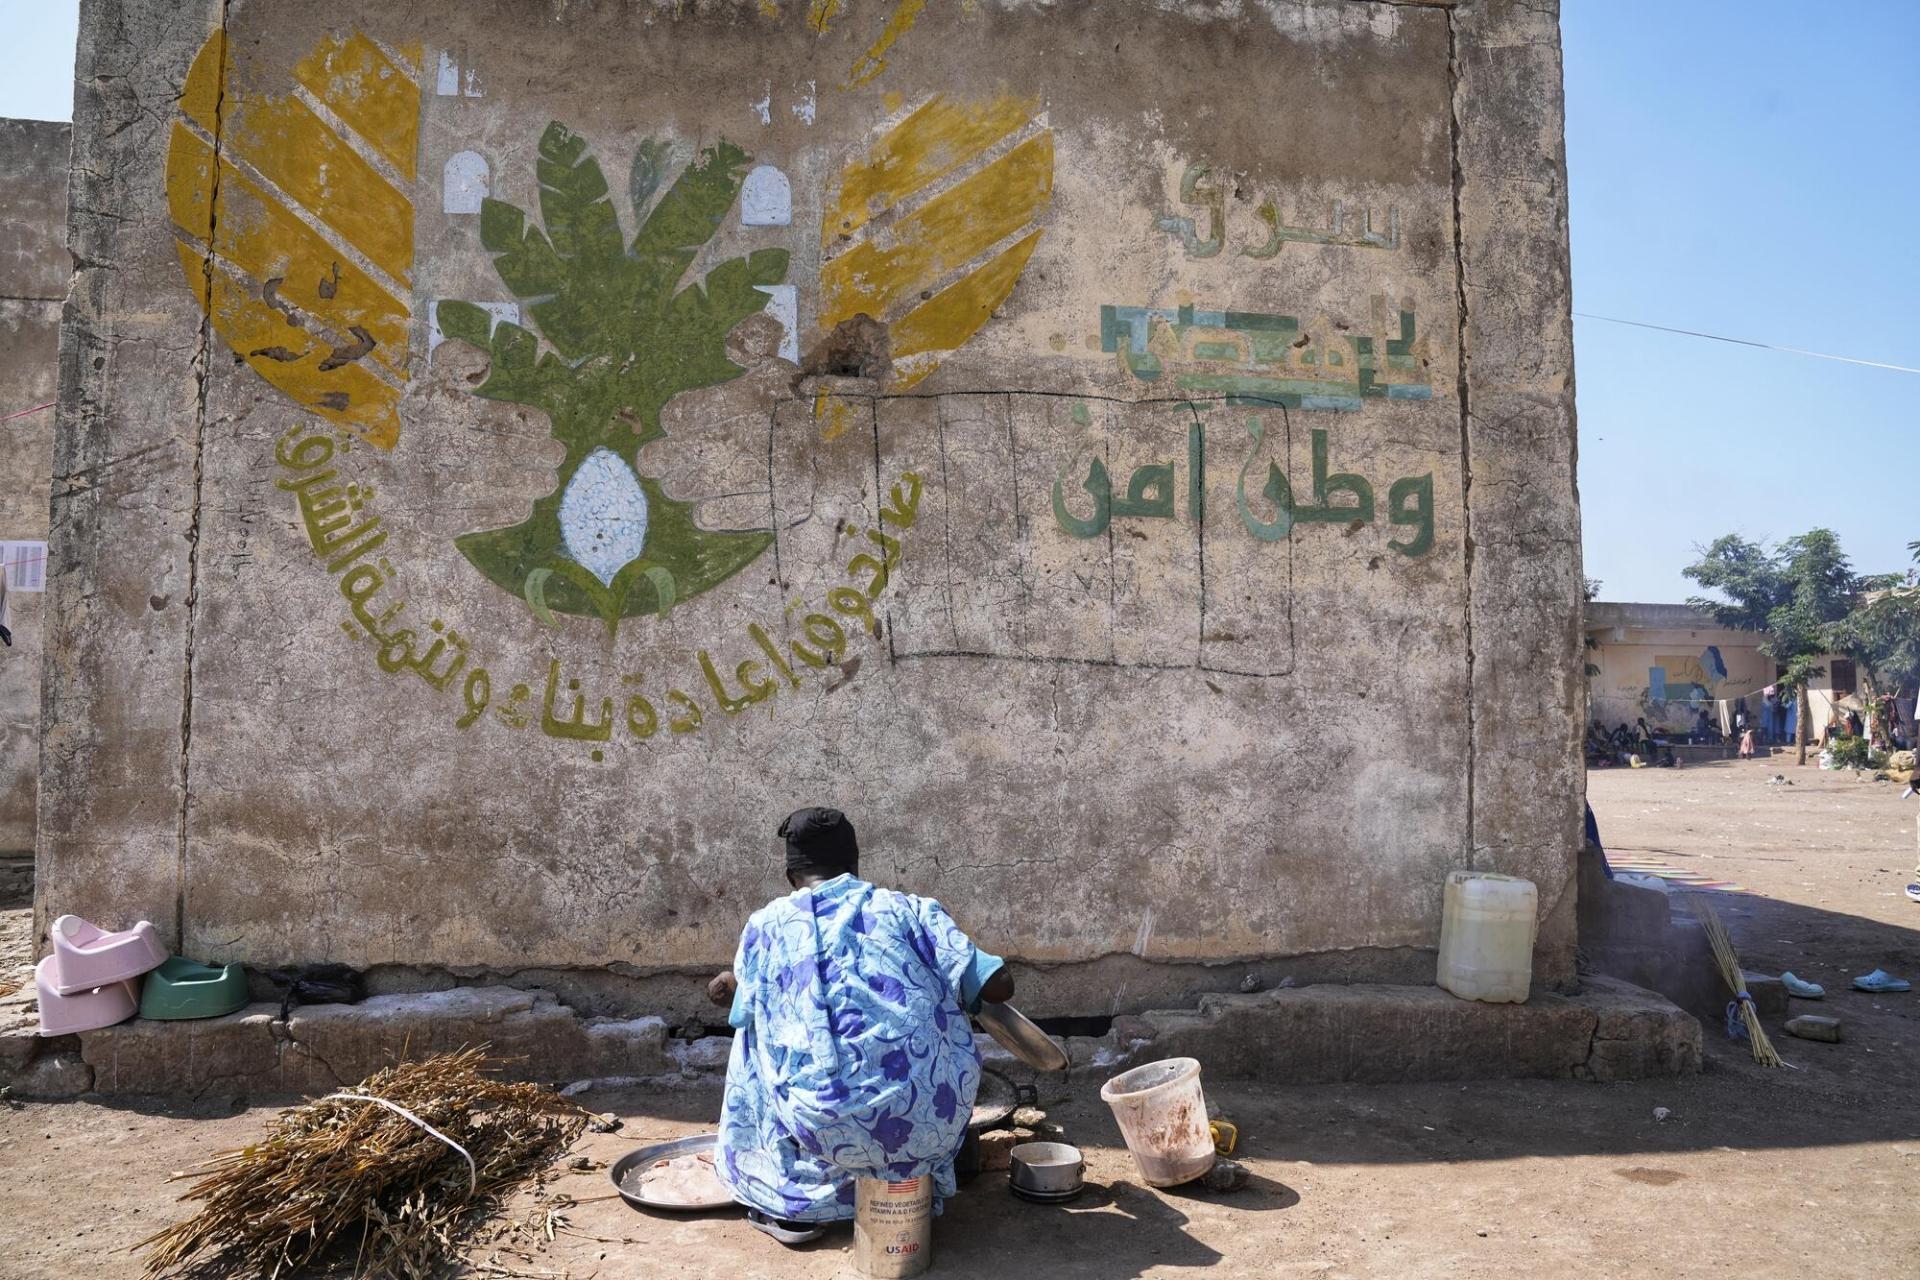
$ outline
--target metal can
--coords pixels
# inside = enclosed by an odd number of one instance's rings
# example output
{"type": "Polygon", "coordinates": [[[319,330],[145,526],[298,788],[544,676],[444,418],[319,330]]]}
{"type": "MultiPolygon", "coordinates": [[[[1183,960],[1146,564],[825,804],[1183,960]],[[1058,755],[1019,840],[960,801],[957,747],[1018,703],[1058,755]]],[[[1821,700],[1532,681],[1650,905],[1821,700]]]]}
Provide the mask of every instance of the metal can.
{"type": "Polygon", "coordinates": [[[856,1266],[863,1275],[888,1280],[921,1275],[931,1263],[932,1183],[930,1174],[903,1180],[861,1178],[856,1181],[854,1253],[856,1266]]]}

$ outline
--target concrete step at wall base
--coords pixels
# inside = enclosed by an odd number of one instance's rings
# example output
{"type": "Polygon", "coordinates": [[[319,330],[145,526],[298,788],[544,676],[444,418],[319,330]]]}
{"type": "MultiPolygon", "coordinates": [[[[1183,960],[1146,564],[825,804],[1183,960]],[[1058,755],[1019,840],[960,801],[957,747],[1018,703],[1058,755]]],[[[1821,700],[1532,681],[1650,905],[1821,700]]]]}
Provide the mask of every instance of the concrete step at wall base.
{"type": "MultiPolygon", "coordinates": [[[[1530,1078],[1607,1081],[1679,1075],[1700,1070],[1702,1037],[1700,1022],[1664,998],[1615,979],[1590,979],[1578,995],[1537,994],[1523,1006],[1463,1001],[1435,987],[1323,984],[1246,995],[1205,995],[1194,1009],[1122,1016],[1104,1037],[1064,1037],[1071,1067],[1037,1082],[1049,1090],[1089,1088],[1131,1066],[1165,1057],[1196,1056],[1210,1076],[1293,1084],[1530,1078]]],[[[585,1080],[646,1081],[665,1088],[720,1083],[732,1042],[724,1037],[674,1041],[663,1018],[582,1018],[547,992],[483,987],[371,998],[359,1004],[300,1007],[283,1023],[274,1004],[256,1004],[225,1018],[183,1022],[134,1021],[81,1035],[77,1063],[33,1075],[41,1093],[114,1095],[301,1094],[349,1086],[396,1060],[485,1043],[505,1061],[508,1076],[563,1084],[585,1080]]],[[[980,1036],[985,1062],[1018,1080],[1035,1078],[999,1046],[980,1036]]],[[[30,1060],[14,1066],[22,1081],[35,1065],[30,1060]]]]}

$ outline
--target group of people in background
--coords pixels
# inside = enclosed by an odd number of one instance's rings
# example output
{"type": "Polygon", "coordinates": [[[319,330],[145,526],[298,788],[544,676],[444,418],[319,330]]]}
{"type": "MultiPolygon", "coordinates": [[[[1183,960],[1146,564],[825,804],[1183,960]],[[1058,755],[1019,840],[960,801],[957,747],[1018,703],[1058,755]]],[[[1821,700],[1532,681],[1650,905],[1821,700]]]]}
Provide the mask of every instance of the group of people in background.
{"type": "MultiPolygon", "coordinates": [[[[1769,685],[1762,693],[1757,716],[1750,714],[1746,697],[1735,700],[1730,711],[1731,734],[1722,731],[1708,703],[1697,705],[1690,732],[1651,728],[1643,716],[1630,725],[1623,721],[1610,731],[1597,719],[1590,723],[1584,748],[1590,765],[1628,764],[1670,766],[1679,763],[1672,748],[1676,745],[1723,745],[1731,736],[1742,759],[1756,757],[1766,748],[1793,744],[1799,711],[1794,699],[1782,697],[1777,688],[1769,685]]],[[[1896,697],[1891,691],[1872,700],[1866,712],[1837,700],[1828,703],[1826,721],[1811,742],[1823,748],[1844,737],[1867,737],[1876,751],[1912,749],[1917,738],[1913,724],[1902,722],[1896,697]]]]}

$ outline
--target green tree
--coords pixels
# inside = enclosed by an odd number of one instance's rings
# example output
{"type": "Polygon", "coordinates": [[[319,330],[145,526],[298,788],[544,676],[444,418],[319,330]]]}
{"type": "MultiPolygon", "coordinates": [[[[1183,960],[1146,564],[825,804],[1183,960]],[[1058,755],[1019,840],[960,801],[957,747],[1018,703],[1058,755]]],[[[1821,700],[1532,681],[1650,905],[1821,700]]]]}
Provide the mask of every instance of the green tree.
{"type": "MultiPolygon", "coordinates": [[[[1903,574],[1879,575],[1861,580],[1862,595],[1849,614],[1831,627],[1829,637],[1832,648],[1853,658],[1867,675],[1869,692],[1882,681],[1894,691],[1920,682],[1920,542],[1909,545],[1917,567],[1903,574]]],[[[1869,698],[1869,707],[1877,712],[1877,700],[1869,698]]]]}
{"type": "Polygon", "coordinates": [[[1797,698],[1797,763],[1805,764],[1809,713],[1807,690],[1811,679],[1825,672],[1817,660],[1831,648],[1836,626],[1852,612],[1859,583],[1833,531],[1818,528],[1783,542],[1774,550],[1729,533],[1698,553],[1700,558],[1682,573],[1715,595],[1690,598],[1689,605],[1708,613],[1725,626],[1767,632],[1759,650],[1784,670],[1777,683],[1797,698]]]}

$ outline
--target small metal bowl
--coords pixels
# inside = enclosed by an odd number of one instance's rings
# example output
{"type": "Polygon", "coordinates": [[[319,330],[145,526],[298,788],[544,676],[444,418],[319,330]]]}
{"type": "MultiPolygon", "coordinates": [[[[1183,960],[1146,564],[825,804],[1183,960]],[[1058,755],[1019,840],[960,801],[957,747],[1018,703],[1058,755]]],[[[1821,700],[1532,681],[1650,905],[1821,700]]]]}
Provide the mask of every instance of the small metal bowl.
{"type": "Polygon", "coordinates": [[[1017,1196],[1050,1202],[1061,1201],[1077,1196],[1084,1186],[1084,1157],[1079,1149],[1069,1144],[1056,1142],[1031,1142],[1012,1147],[1010,1154],[1009,1179],[1010,1188],[1017,1196]]]}

